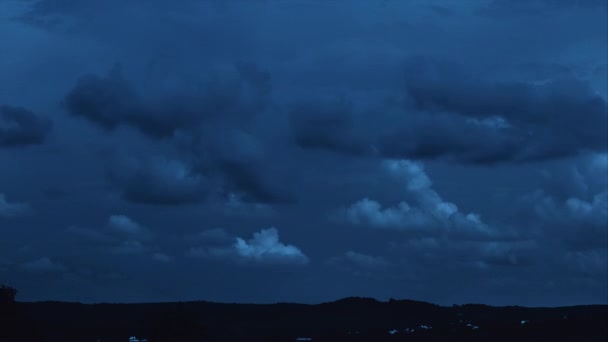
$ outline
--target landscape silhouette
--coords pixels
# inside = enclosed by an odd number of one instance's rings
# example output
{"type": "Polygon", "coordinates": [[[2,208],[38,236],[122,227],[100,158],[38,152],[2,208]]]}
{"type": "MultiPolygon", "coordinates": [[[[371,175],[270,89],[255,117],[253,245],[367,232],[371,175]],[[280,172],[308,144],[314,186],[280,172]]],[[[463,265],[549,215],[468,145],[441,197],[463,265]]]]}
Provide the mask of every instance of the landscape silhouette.
{"type": "Polygon", "coordinates": [[[420,301],[391,299],[386,303],[371,298],[353,297],[315,305],[290,303],[258,304],[217,303],[204,301],[165,303],[115,304],[86,304],[54,301],[32,302],[16,302],[17,289],[9,286],[1,285],[1,317],[0,342],[32,341],[136,341],[159,342],[248,341],[272,342],[287,341],[545,341],[605,341],[608,337],[608,305],[595,305],[536,308],[513,306],[499,307],[477,304],[442,306],[420,301]]]}

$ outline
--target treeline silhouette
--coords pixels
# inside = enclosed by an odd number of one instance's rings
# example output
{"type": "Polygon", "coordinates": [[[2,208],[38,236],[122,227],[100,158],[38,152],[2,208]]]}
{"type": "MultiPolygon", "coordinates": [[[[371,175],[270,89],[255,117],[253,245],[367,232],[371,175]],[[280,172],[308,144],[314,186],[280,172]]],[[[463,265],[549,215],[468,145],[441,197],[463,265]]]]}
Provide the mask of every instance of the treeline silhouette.
{"type": "Polygon", "coordinates": [[[224,304],[201,301],[195,302],[128,304],[87,304],[56,302],[15,302],[17,291],[10,286],[2,286],[0,336],[0,341],[82,341],[127,342],[130,336],[146,338],[148,342],[258,341],[263,342],[295,341],[299,338],[309,338],[313,341],[462,341],[608,341],[608,305],[577,306],[553,308],[495,307],[484,305],[457,305],[446,307],[412,300],[393,300],[382,302],[368,298],[351,298],[315,305],[282,303],[276,304],[224,304]]]}

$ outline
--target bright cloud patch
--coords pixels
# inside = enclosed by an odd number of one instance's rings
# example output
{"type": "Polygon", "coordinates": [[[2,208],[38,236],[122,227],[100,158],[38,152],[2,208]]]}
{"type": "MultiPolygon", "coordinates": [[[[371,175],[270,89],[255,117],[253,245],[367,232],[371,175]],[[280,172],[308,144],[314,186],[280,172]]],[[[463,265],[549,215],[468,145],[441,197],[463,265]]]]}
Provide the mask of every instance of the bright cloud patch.
{"type": "Polygon", "coordinates": [[[404,185],[406,194],[415,198],[415,205],[403,201],[394,206],[384,207],[377,201],[366,198],[356,202],[342,211],[341,216],[346,222],[356,225],[367,225],[375,228],[400,230],[405,231],[419,231],[424,233],[433,234],[444,232],[465,238],[478,238],[489,237],[494,233],[486,224],[482,222],[478,214],[471,213],[467,214],[461,213],[455,204],[442,199],[440,195],[431,187],[432,183],[421,164],[406,160],[389,160],[384,163],[384,169],[392,177],[404,185]]]}
{"type": "Polygon", "coordinates": [[[298,247],[282,243],[279,238],[278,230],[273,227],[254,233],[252,238],[248,240],[238,237],[233,238],[234,243],[230,245],[217,245],[230,236],[222,229],[214,229],[198,234],[199,239],[193,239],[203,244],[198,246],[192,247],[188,250],[187,255],[194,258],[211,259],[231,259],[237,262],[251,262],[263,264],[307,264],[309,259],[298,247]]]}
{"type": "Polygon", "coordinates": [[[242,258],[262,262],[282,262],[302,264],[308,263],[308,257],[302,253],[300,249],[292,245],[287,245],[280,242],[278,232],[276,228],[272,227],[267,229],[262,229],[260,232],[254,233],[253,238],[246,241],[239,237],[233,247],[237,255],[242,258]]]}

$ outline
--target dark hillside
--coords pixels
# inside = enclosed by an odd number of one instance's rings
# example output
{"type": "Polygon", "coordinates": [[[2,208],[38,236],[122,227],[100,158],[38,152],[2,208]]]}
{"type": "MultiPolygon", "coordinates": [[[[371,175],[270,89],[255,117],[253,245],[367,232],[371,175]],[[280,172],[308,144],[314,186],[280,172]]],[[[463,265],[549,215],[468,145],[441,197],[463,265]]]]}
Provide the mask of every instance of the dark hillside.
{"type": "Polygon", "coordinates": [[[314,305],[282,303],[270,305],[238,304],[225,304],[206,302],[130,304],[86,304],[55,302],[17,303],[20,339],[42,341],[128,341],[129,336],[147,337],[150,341],[294,341],[299,337],[308,337],[315,341],[439,341],[466,339],[472,341],[537,341],[542,340],[565,341],[605,341],[608,337],[608,305],[551,308],[497,307],[482,305],[470,305],[443,307],[429,303],[406,300],[393,300],[382,302],[367,298],[346,298],[338,301],[314,305]]]}

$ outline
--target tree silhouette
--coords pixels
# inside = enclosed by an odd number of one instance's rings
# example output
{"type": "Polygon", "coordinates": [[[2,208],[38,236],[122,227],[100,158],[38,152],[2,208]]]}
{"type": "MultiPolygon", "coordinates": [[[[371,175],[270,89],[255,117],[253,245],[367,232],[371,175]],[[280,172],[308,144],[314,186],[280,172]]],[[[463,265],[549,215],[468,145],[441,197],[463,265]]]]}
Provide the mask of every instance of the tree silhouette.
{"type": "Polygon", "coordinates": [[[15,336],[17,321],[17,307],[15,299],[18,291],[14,288],[6,285],[0,285],[0,321],[3,328],[0,331],[0,341],[9,341],[15,336]]]}

